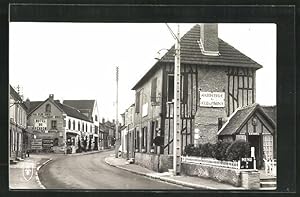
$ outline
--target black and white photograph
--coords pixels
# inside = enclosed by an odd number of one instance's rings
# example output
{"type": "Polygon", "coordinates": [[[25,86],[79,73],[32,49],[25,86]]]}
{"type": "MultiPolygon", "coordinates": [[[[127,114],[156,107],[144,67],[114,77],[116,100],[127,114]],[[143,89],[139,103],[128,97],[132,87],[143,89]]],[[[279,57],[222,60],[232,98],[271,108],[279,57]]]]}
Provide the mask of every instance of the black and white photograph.
{"type": "Polygon", "coordinates": [[[9,149],[9,188],[13,190],[24,189],[62,189],[105,190],[109,189],[136,190],[224,190],[228,191],[261,190],[275,191],[277,187],[277,61],[277,25],[273,23],[202,23],[121,23],[31,22],[9,22],[9,29],[9,149]]]}

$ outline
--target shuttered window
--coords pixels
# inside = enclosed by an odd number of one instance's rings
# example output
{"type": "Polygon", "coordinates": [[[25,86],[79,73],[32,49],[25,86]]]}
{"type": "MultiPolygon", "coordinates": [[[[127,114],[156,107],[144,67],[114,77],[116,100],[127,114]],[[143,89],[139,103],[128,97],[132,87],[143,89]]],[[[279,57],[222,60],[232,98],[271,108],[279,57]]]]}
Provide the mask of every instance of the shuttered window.
{"type": "Polygon", "coordinates": [[[168,101],[169,101],[171,102],[174,98],[174,77],[173,75],[169,75],[168,78],[168,101]]]}
{"type": "Polygon", "coordinates": [[[140,111],[140,91],[136,92],[136,101],[135,104],[136,102],[135,109],[136,113],[139,113],[140,111]]]}
{"type": "Polygon", "coordinates": [[[152,80],[151,89],[151,102],[156,102],[156,98],[157,84],[157,78],[156,77],[152,80]]]}

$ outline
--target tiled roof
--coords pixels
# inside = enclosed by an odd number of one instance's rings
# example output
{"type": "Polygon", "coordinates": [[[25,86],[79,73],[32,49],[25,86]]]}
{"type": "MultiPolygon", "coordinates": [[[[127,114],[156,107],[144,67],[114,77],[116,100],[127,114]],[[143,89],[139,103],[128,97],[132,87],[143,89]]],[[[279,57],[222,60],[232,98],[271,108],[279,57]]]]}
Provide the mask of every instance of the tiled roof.
{"type": "Polygon", "coordinates": [[[42,101],[30,101],[30,103],[28,111],[29,114],[38,106],[42,103],[44,102],[42,101]]]}
{"type": "Polygon", "coordinates": [[[65,104],[63,104],[59,102],[55,101],[55,102],[68,116],[76,118],[87,121],[92,122],[88,117],[83,114],[77,109],[71,106],[69,106],[65,104]]]}
{"type": "MultiPolygon", "coordinates": [[[[50,101],[53,103],[61,110],[67,114],[68,116],[79,119],[91,122],[91,121],[88,117],[83,114],[77,109],[73,107],[69,106],[65,104],[60,103],[60,101],[59,100],[50,101]]],[[[49,98],[44,101],[30,101],[30,107],[28,115],[29,114],[30,114],[36,109],[48,100],[49,100],[49,98]]]]}
{"type": "Polygon", "coordinates": [[[274,122],[275,123],[277,123],[277,107],[275,106],[261,106],[263,110],[274,122]]]}
{"type": "Polygon", "coordinates": [[[80,110],[82,114],[83,113],[88,113],[88,117],[91,118],[92,116],[92,114],[94,107],[95,100],[65,100],[64,99],[63,104],[65,104],[69,106],[73,107],[80,110]]]}
{"type": "Polygon", "coordinates": [[[227,121],[220,130],[219,129],[218,135],[232,135],[238,132],[241,127],[245,122],[248,118],[250,116],[256,111],[260,111],[263,116],[264,116],[268,119],[271,124],[275,125],[275,123],[271,118],[262,108],[259,104],[255,103],[241,108],[239,108],[231,115],[227,121]]]}
{"type": "MultiPolygon", "coordinates": [[[[186,33],[181,39],[181,64],[193,64],[200,65],[217,66],[240,67],[254,68],[258,69],[263,67],[227,43],[220,39],[219,40],[219,48],[220,56],[215,56],[203,55],[200,49],[198,42],[200,39],[200,25],[197,24],[186,33]]],[[[175,46],[173,45],[169,51],[148,71],[132,89],[135,90],[139,86],[146,80],[160,67],[160,63],[174,62],[175,46]]]]}

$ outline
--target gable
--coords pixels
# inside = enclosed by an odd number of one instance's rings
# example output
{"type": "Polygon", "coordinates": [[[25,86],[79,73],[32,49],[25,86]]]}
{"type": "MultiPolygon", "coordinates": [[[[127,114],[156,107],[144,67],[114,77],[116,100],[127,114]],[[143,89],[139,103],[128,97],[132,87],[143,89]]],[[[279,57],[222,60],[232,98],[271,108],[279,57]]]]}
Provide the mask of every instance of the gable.
{"type": "Polygon", "coordinates": [[[45,100],[47,101],[42,102],[37,106],[36,107],[33,111],[30,112],[29,116],[34,114],[45,115],[62,115],[63,112],[61,108],[57,106],[57,104],[49,99],[45,100]],[[46,106],[49,105],[51,109],[51,111],[50,112],[46,112],[46,106]]]}

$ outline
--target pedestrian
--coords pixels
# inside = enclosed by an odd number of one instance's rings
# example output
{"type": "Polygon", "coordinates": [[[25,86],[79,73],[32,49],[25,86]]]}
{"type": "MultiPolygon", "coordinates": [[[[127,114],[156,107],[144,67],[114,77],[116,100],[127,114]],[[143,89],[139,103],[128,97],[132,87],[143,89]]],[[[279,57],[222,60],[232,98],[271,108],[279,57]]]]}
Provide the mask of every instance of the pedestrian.
{"type": "Polygon", "coordinates": [[[29,150],[26,151],[27,157],[31,156],[30,155],[30,154],[29,150]]]}

